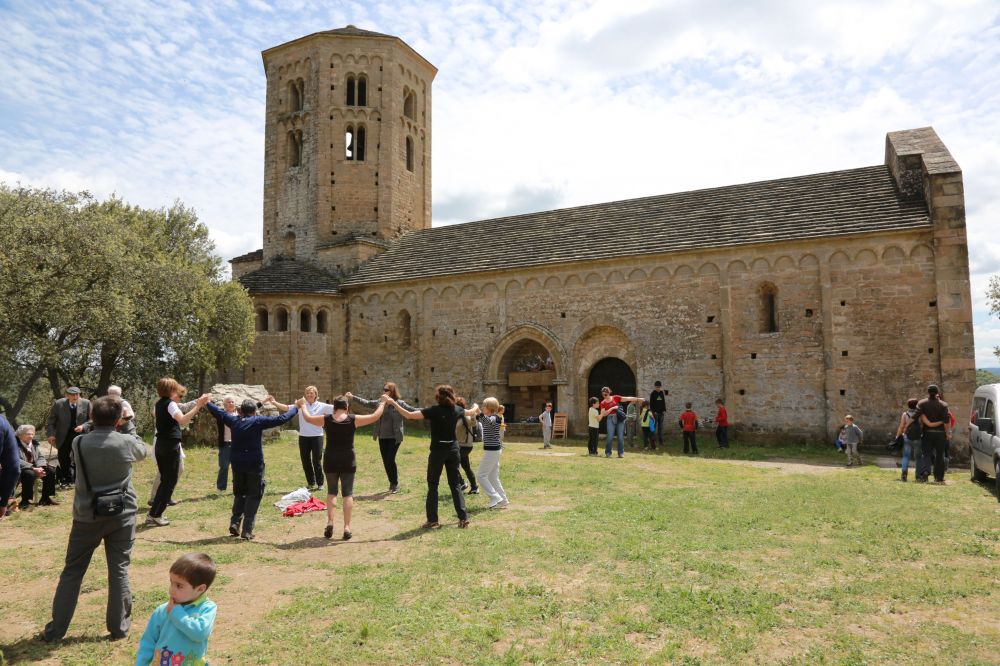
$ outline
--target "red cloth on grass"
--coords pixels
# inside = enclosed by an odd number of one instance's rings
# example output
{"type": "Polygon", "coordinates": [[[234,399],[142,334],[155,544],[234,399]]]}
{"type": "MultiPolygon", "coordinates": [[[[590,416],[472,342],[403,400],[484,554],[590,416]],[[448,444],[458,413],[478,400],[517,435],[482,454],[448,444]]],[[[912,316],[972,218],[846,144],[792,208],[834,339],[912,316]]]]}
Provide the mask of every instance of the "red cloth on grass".
{"type": "Polygon", "coordinates": [[[309,500],[288,506],[282,514],[286,517],[293,517],[301,515],[308,512],[326,510],[325,503],[312,496],[309,500]]]}

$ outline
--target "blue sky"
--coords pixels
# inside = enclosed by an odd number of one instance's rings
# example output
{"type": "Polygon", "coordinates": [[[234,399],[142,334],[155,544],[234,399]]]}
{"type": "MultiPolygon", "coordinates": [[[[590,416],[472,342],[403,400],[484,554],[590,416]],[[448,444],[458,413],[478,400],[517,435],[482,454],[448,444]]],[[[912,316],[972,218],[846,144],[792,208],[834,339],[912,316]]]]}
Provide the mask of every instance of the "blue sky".
{"type": "Polygon", "coordinates": [[[933,124],[965,172],[978,363],[1000,365],[991,350],[1000,344],[1000,322],[989,319],[984,298],[988,275],[1000,273],[1000,5],[996,0],[799,2],[778,0],[750,3],[737,0],[473,2],[196,2],[0,0],[0,180],[120,195],[132,203],[159,207],[179,199],[195,208],[226,258],[260,247],[262,202],[264,83],[260,51],[302,35],[349,24],[400,36],[440,69],[434,84],[434,224],[876,164],[882,163],[885,132],[933,124]]]}

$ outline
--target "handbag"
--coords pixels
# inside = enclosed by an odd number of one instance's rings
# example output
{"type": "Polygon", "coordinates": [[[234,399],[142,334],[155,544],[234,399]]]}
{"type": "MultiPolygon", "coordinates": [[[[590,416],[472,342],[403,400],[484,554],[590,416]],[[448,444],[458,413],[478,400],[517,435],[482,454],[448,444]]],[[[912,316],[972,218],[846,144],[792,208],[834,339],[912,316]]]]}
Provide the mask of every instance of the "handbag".
{"type": "Polygon", "coordinates": [[[93,495],[93,509],[95,517],[113,517],[121,514],[125,511],[126,495],[125,486],[116,489],[94,493],[90,484],[83,455],[82,438],[80,439],[77,449],[80,460],[80,466],[87,491],[93,495]]]}

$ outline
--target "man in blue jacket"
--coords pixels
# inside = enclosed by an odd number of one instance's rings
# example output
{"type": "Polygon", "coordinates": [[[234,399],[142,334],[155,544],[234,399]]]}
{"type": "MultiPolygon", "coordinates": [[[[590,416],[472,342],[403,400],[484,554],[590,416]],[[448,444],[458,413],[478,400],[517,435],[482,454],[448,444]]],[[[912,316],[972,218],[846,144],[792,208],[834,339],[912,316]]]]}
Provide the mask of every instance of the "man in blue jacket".
{"type": "Polygon", "coordinates": [[[9,501],[13,495],[20,475],[20,459],[14,430],[4,415],[0,415],[0,519],[6,514],[9,501]]]}
{"type": "Polygon", "coordinates": [[[289,421],[298,413],[298,408],[294,406],[279,416],[269,417],[256,415],[258,404],[246,398],[241,404],[237,415],[229,414],[210,401],[206,404],[214,416],[230,428],[232,441],[230,462],[232,467],[234,500],[229,530],[231,536],[241,536],[245,540],[253,540],[256,515],[265,489],[264,472],[265,468],[262,441],[263,430],[277,427],[289,421]]]}

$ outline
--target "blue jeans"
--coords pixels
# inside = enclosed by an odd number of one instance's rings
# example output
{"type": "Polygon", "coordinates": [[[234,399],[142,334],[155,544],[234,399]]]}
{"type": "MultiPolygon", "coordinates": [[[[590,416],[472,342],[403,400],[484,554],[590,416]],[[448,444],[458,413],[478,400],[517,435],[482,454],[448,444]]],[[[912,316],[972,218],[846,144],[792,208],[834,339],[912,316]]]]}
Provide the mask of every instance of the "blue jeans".
{"type": "Polygon", "coordinates": [[[909,463],[914,450],[914,445],[919,445],[920,441],[918,440],[911,440],[904,435],[904,441],[901,464],[901,470],[902,478],[907,478],[909,463]]]}
{"type": "Polygon", "coordinates": [[[607,416],[607,435],[605,452],[606,456],[611,457],[613,439],[617,436],[618,442],[618,456],[624,457],[624,438],[626,422],[623,420],[619,422],[615,416],[607,416]]]}
{"type": "Polygon", "coordinates": [[[218,449],[218,462],[219,468],[216,485],[218,490],[225,491],[228,484],[231,450],[231,443],[225,443],[218,449]]]}

